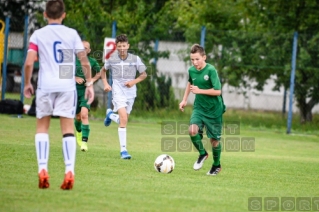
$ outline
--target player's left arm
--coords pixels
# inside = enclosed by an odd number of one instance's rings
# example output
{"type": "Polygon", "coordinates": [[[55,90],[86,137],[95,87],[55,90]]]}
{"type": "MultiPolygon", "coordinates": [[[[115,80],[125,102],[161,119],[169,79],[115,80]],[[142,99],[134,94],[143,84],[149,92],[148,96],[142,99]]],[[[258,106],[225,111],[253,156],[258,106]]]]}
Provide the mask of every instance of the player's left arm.
{"type": "Polygon", "coordinates": [[[129,81],[124,84],[125,86],[130,88],[131,87],[147,78],[147,74],[146,72],[142,72],[136,79],[129,81]]]}
{"type": "Polygon", "coordinates": [[[136,68],[137,70],[140,74],[136,79],[126,82],[124,85],[130,88],[131,87],[140,82],[146,79],[147,78],[146,67],[143,63],[139,57],[137,57],[137,63],[136,68]]]}
{"type": "Polygon", "coordinates": [[[146,79],[147,78],[147,74],[145,71],[141,73],[140,74],[134,81],[133,79],[134,83],[135,84],[136,84],[146,79]]]}
{"type": "Polygon", "coordinates": [[[221,84],[216,70],[215,69],[211,71],[210,76],[209,75],[212,84],[212,88],[208,89],[202,89],[198,88],[198,86],[191,85],[190,89],[192,93],[197,94],[202,94],[212,96],[220,96],[221,94],[221,84]]]}
{"type": "Polygon", "coordinates": [[[25,63],[24,65],[25,75],[24,83],[27,84],[31,84],[31,78],[33,70],[34,63],[37,57],[37,52],[32,50],[28,51],[25,63]]]}
{"type": "Polygon", "coordinates": [[[35,60],[36,62],[37,56],[37,51],[30,49],[27,54],[26,60],[24,66],[24,72],[25,76],[24,79],[24,94],[26,98],[30,98],[31,96],[34,92],[33,87],[31,83],[31,79],[34,65],[35,60]]]}
{"type": "Polygon", "coordinates": [[[202,89],[198,88],[198,86],[191,85],[190,88],[191,92],[195,94],[202,94],[212,96],[219,96],[221,95],[221,91],[220,89],[218,90],[213,88],[209,89],[202,89]]]}
{"type": "Polygon", "coordinates": [[[210,89],[199,89],[197,86],[192,86],[191,91],[195,94],[202,94],[212,96],[220,96],[221,94],[221,90],[216,90],[212,88],[210,89]],[[193,87],[197,87],[198,88],[195,88],[193,87]]]}

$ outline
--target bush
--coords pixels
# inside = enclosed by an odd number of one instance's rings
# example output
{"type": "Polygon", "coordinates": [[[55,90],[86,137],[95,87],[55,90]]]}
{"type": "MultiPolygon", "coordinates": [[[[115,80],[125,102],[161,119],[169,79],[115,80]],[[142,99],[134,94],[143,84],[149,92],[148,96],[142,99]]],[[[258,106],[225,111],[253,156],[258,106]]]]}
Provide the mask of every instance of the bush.
{"type": "Polygon", "coordinates": [[[137,84],[137,96],[136,100],[134,104],[134,110],[139,111],[153,111],[160,108],[177,108],[178,103],[175,97],[172,86],[172,82],[171,78],[164,75],[161,75],[159,78],[156,74],[155,76],[148,76],[147,79],[137,84]]]}

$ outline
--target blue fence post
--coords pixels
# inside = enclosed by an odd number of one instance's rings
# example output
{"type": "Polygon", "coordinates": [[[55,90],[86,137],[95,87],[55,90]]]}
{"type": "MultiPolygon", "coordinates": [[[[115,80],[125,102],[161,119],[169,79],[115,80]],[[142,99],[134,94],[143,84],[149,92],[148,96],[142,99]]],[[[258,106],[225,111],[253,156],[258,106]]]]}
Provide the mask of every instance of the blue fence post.
{"type": "MultiPolygon", "coordinates": [[[[24,62],[25,62],[27,54],[27,46],[28,30],[28,20],[29,18],[26,14],[25,18],[24,27],[24,33],[23,44],[24,58],[24,62]]],[[[20,100],[23,104],[24,100],[24,80],[25,76],[24,72],[25,72],[24,68],[24,64],[23,63],[22,68],[21,82],[20,95],[20,100]]]]}
{"type": "Polygon", "coordinates": [[[7,16],[5,22],[5,34],[4,51],[3,65],[2,70],[3,70],[2,75],[2,84],[1,99],[3,100],[5,97],[6,87],[7,69],[7,59],[8,41],[9,34],[10,22],[10,17],[7,16]]]}
{"type": "MultiPolygon", "coordinates": [[[[107,108],[111,108],[112,98],[112,91],[109,91],[108,93],[107,104],[107,108]]],[[[116,36],[116,21],[113,21],[112,26],[112,38],[115,38],[116,36]]],[[[109,75],[108,82],[109,80],[109,85],[112,86],[112,70],[109,70],[109,75]]]]}
{"type": "Polygon", "coordinates": [[[284,115],[286,112],[286,105],[287,91],[286,87],[284,87],[284,94],[283,101],[282,114],[284,115]]]}
{"type": "Polygon", "coordinates": [[[291,133],[292,117],[293,111],[292,113],[293,107],[294,89],[295,74],[296,64],[297,49],[298,37],[298,32],[296,32],[294,33],[293,42],[292,61],[291,66],[292,66],[291,70],[290,83],[289,107],[287,123],[287,134],[289,134],[291,133]]]}
{"type": "MultiPolygon", "coordinates": [[[[154,47],[154,51],[157,52],[158,52],[159,40],[160,39],[156,39],[155,42],[154,47]]],[[[158,59],[157,56],[154,58],[154,64],[156,67],[157,59],[158,59]]]]}
{"type": "Polygon", "coordinates": [[[204,26],[202,26],[201,31],[201,35],[200,44],[204,49],[205,47],[205,41],[206,31],[206,27],[204,26]]]}
{"type": "Polygon", "coordinates": [[[116,36],[116,21],[113,21],[112,24],[112,38],[115,38],[116,36]]]}

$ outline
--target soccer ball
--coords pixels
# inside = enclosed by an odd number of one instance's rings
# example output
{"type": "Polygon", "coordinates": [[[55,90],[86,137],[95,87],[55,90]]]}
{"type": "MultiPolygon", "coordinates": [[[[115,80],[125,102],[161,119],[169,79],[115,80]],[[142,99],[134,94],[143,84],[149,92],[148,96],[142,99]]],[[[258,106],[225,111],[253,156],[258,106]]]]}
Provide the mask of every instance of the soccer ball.
{"type": "Polygon", "coordinates": [[[24,114],[28,114],[29,109],[30,111],[31,106],[30,105],[26,105],[26,103],[23,107],[23,110],[24,114]]]}
{"type": "Polygon", "coordinates": [[[166,154],[161,154],[163,155],[158,156],[155,161],[154,163],[154,167],[156,171],[167,174],[171,173],[174,169],[175,165],[174,159],[170,156],[166,154]]]}

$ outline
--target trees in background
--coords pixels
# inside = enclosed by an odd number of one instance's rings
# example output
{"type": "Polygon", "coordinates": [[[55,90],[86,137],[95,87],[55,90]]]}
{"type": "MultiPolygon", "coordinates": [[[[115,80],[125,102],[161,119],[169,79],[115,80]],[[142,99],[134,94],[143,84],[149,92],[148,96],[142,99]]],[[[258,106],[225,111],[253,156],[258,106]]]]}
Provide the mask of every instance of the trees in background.
{"type": "Polygon", "coordinates": [[[25,15],[29,15],[29,23],[30,21],[28,32],[32,32],[37,28],[40,26],[38,22],[36,17],[37,11],[43,11],[43,10],[45,3],[41,1],[27,0],[3,0],[5,1],[0,1],[0,20],[4,21],[6,16],[10,17],[10,31],[19,32],[23,32],[24,30],[24,19],[25,15]]]}
{"type": "Polygon", "coordinates": [[[319,37],[318,23],[319,9],[319,2],[315,0],[304,1],[300,0],[291,1],[285,0],[272,1],[266,0],[225,0],[221,2],[217,0],[206,1],[186,0],[173,1],[169,2],[173,9],[170,14],[175,15],[176,19],[175,26],[184,29],[186,40],[190,43],[199,43],[200,27],[204,25],[207,29],[205,47],[208,54],[208,60],[217,67],[224,82],[237,87],[254,88],[261,91],[266,82],[271,76],[275,76],[276,82],[275,91],[282,86],[289,89],[293,35],[296,30],[299,34],[298,52],[295,85],[295,96],[300,112],[301,122],[312,121],[312,108],[319,103],[319,53],[317,45],[319,37]],[[251,80],[257,83],[252,85],[251,80]]]}
{"type": "MultiPolygon", "coordinates": [[[[175,100],[173,91],[171,88],[171,80],[163,76],[159,76],[157,72],[156,65],[151,61],[160,58],[166,58],[170,55],[168,51],[161,52],[154,49],[154,43],[156,39],[161,39],[166,38],[169,30],[166,28],[167,24],[161,16],[161,9],[165,4],[166,0],[156,0],[158,1],[147,0],[131,1],[95,0],[76,2],[69,0],[65,0],[67,15],[64,24],[77,29],[80,35],[85,39],[91,42],[92,50],[92,54],[94,54],[94,50],[101,50],[105,37],[111,37],[112,33],[112,22],[116,21],[117,30],[116,28],[117,35],[124,34],[128,35],[130,46],[130,51],[135,54],[140,56],[148,67],[147,72],[149,77],[141,83],[137,84],[138,88],[138,95],[142,98],[136,98],[135,105],[136,110],[153,110],[157,108],[177,108],[177,101],[175,100]]],[[[99,53],[93,56],[102,62],[101,51],[95,51],[99,53]]]]}
{"type": "MultiPolygon", "coordinates": [[[[264,26],[264,30],[273,31],[292,35],[294,31],[299,33],[295,87],[295,97],[300,111],[301,121],[302,122],[312,121],[312,115],[311,111],[314,106],[319,103],[319,53],[318,49],[319,33],[318,25],[319,7],[319,2],[315,0],[309,0],[305,1],[299,0],[290,1],[286,0],[270,1],[262,0],[254,5],[256,10],[251,12],[251,15],[259,17],[260,21],[264,26]]],[[[284,72],[276,71],[277,81],[277,85],[283,85],[288,88],[290,72],[284,72]]],[[[280,52],[282,45],[273,45],[273,52],[280,52]]],[[[290,63],[284,63],[285,66],[289,67],[290,63]]],[[[278,53],[277,57],[281,55],[278,53]]],[[[272,43],[270,40],[270,46],[272,43]]]]}
{"type": "MultiPolygon", "coordinates": [[[[133,1],[117,0],[87,0],[79,1],[65,0],[67,16],[63,24],[77,29],[80,35],[91,42],[93,50],[100,49],[103,44],[104,37],[111,37],[111,28],[113,20],[117,22],[117,34],[124,33],[129,37],[132,50],[137,54],[141,56],[146,64],[153,58],[168,57],[170,52],[158,52],[154,50],[154,43],[155,39],[164,40],[174,40],[185,41],[190,44],[199,43],[201,26],[206,26],[207,30],[205,44],[206,51],[208,55],[208,61],[216,66],[220,73],[223,83],[227,83],[236,87],[254,88],[261,91],[266,82],[271,76],[275,76],[276,84],[273,90],[278,90],[282,85],[288,90],[290,81],[292,44],[293,40],[293,34],[296,30],[299,34],[297,65],[295,84],[295,96],[300,112],[302,122],[312,121],[312,108],[319,103],[319,57],[317,45],[319,37],[318,28],[319,2],[315,0],[296,0],[292,1],[284,0],[204,0],[200,1],[194,0],[137,0],[133,1]]],[[[169,85],[169,79],[161,78],[157,75],[156,67],[153,63],[149,63],[150,79],[139,84],[141,94],[149,104],[141,109],[150,109],[164,106],[160,104],[172,98],[166,96],[172,95],[171,89],[162,89],[161,85],[169,85]]],[[[14,4],[21,1],[11,1],[5,8],[13,10],[20,8],[14,4]]],[[[16,20],[21,20],[22,15],[21,11],[11,13],[18,14],[16,20]]],[[[38,20],[44,24],[40,12],[38,20]]]]}

